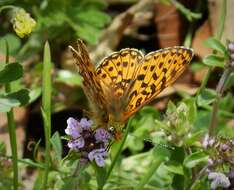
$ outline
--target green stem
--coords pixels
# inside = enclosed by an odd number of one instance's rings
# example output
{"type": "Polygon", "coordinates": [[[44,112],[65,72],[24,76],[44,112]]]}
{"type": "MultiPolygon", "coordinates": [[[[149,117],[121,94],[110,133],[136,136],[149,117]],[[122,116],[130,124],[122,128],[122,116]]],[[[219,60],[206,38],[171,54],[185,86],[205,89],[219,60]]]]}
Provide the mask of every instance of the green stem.
{"type": "Polygon", "coordinates": [[[51,61],[50,48],[48,42],[46,42],[45,45],[44,50],[43,69],[43,73],[42,90],[42,113],[44,125],[45,143],[45,169],[43,178],[42,189],[46,190],[47,188],[47,181],[50,168],[50,146],[51,126],[51,79],[51,61]]]}
{"type": "Polygon", "coordinates": [[[18,7],[11,5],[5,5],[7,6],[2,6],[0,9],[0,14],[3,10],[8,9],[13,9],[18,8],[18,7]]]}
{"type": "Polygon", "coordinates": [[[99,187],[99,190],[102,190],[108,179],[109,178],[114,167],[117,162],[118,159],[121,153],[126,140],[129,132],[132,121],[132,118],[130,118],[127,125],[125,133],[120,145],[116,154],[117,155],[115,155],[110,167],[109,168],[105,177],[105,179],[102,185],[102,186],[99,187]]]}
{"type": "Polygon", "coordinates": [[[222,97],[224,89],[225,83],[229,77],[232,71],[231,70],[229,67],[226,67],[220,79],[216,89],[217,95],[215,101],[214,100],[213,106],[211,120],[209,128],[209,136],[213,136],[214,135],[214,131],[217,125],[217,118],[218,108],[220,100],[221,96],[222,97]]]}
{"type": "MultiPolygon", "coordinates": [[[[223,93],[224,86],[231,72],[231,69],[228,67],[226,67],[218,84],[216,89],[217,95],[215,100],[213,104],[213,108],[212,112],[210,125],[209,128],[209,135],[212,136],[214,135],[214,132],[217,125],[217,116],[220,99],[223,93]]],[[[224,29],[224,25],[227,12],[227,0],[223,0],[222,6],[221,15],[219,23],[220,23],[217,34],[217,38],[220,40],[221,40],[223,33],[224,29]]],[[[211,70],[212,68],[210,67],[208,72],[210,76],[211,70]]],[[[209,77],[208,75],[207,77],[209,77]]]]}
{"type": "Polygon", "coordinates": [[[133,189],[136,190],[142,190],[143,188],[149,181],[160,165],[162,163],[163,159],[157,158],[159,159],[153,159],[153,160],[149,166],[148,170],[144,176],[141,180],[139,184],[133,189]]]}
{"type": "Polygon", "coordinates": [[[193,189],[193,188],[196,184],[199,179],[203,176],[209,166],[207,164],[206,166],[202,168],[194,180],[192,180],[192,182],[186,189],[186,190],[190,190],[193,189]]]}
{"type": "MultiPolygon", "coordinates": [[[[216,33],[216,38],[219,40],[221,40],[224,30],[225,18],[226,18],[227,10],[227,0],[223,0],[221,12],[219,23],[220,23],[218,27],[217,34],[216,33]]],[[[213,67],[209,67],[209,68],[202,82],[200,87],[197,92],[196,97],[200,94],[200,93],[206,86],[213,69],[213,67]]]]}
{"type": "MultiPolygon", "coordinates": [[[[17,190],[18,188],[18,165],[17,158],[18,160],[17,149],[16,132],[16,126],[14,120],[14,116],[13,109],[12,109],[8,112],[7,113],[8,127],[10,142],[12,154],[13,168],[13,184],[14,190],[17,190]]],[[[9,47],[7,41],[6,42],[6,64],[9,64],[9,47]]],[[[6,93],[10,93],[11,91],[11,85],[12,84],[8,83],[5,85],[5,89],[6,93]]]]}

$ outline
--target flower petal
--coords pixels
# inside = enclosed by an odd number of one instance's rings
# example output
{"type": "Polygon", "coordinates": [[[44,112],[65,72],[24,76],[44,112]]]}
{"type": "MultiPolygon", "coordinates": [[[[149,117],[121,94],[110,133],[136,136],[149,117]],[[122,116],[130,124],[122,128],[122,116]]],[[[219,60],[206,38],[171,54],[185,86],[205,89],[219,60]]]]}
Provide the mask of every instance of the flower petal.
{"type": "Polygon", "coordinates": [[[101,128],[98,128],[95,132],[95,138],[97,141],[98,142],[108,142],[111,138],[110,132],[109,134],[105,129],[101,128]]]}

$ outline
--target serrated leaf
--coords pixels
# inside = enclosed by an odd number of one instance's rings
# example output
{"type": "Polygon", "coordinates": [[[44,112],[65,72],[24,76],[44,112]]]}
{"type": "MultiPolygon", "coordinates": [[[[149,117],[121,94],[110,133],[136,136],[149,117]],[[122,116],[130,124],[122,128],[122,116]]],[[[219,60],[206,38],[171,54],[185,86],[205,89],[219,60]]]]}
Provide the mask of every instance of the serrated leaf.
{"type": "Polygon", "coordinates": [[[5,67],[1,70],[0,71],[0,85],[1,83],[3,84],[11,82],[16,80],[22,77],[23,75],[23,69],[22,65],[21,65],[18,63],[12,63],[5,65],[5,67]]]}
{"type": "Polygon", "coordinates": [[[198,165],[200,165],[208,162],[209,154],[208,156],[205,152],[201,151],[200,151],[193,153],[186,157],[183,163],[184,166],[188,168],[192,168],[198,165]]]}
{"type": "Polygon", "coordinates": [[[216,92],[214,90],[208,89],[204,89],[199,95],[197,99],[197,102],[198,106],[210,105],[215,99],[216,97],[216,92]]]}
{"type": "Polygon", "coordinates": [[[188,146],[195,146],[200,144],[200,143],[199,141],[204,134],[204,131],[202,130],[199,131],[191,133],[185,137],[184,142],[185,145],[188,146]]]}
{"type": "Polygon", "coordinates": [[[189,111],[188,116],[189,122],[192,123],[196,120],[197,116],[197,112],[196,99],[194,98],[190,98],[185,100],[184,101],[188,107],[189,111]]]}
{"type": "Polygon", "coordinates": [[[204,45],[206,45],[206,46],[211,48],[212,49],[217,51],[221,53],[226,57],[228,57],[228,53],[224,45],[218,40],[212,37],[213,38],[210,38],[204,41],[204,45]]]}
{"type": "Polygon", "coordinates": [[[50,140],[53,147],[54,152],[55,150],[55,155],[57,160],[60,161],[62,157],[62,145],[60,136],[58,132],[55,132],[53,136],[52,136],[50,140]]]}
{"type": "Polygon", "coordinates": [[[217,56],[213,54],[207,56],[203,59],[203,63],[208,66],[217,67],[219,67],[224,68],[225,64],[225,58],[223,57],[217,56]]]}
{"type": "Polygon", "coordinates": [[[164,164],[166,165],[164,167],[169,171],[176,174],[183,175],[184,175],[183,167],[180,163],[171,161],[168,162],[164,164]]]}

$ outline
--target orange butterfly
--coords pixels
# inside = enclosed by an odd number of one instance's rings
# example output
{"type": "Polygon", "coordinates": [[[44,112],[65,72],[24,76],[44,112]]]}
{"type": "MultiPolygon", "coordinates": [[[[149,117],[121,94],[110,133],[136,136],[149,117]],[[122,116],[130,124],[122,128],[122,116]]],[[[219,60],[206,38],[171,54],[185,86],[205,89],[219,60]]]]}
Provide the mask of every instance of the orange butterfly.
{"type": "Polygon", "coordinates": [[[96,70],[89,57],[86,47],[82,41],[78,39],[77,48],[70,47],[79,69],[79,73],[83,78],[83,89],[91,104],[94,113],[93,117],[96,122],[97,127],[103,127],[109,130],[113,130],[116,140],[120,137],[120,132],[126,120],[136,112],[143,106],[148,103],[153,99],[164,89],[171,84],[182,74],[186,67],[190,62],[193,56],[193,50],[188,48],[177,46],[158,50],[150,53],[144,56],[141,52],[136,49],[127,48],[113,53],[102,60],[96,70]]]}

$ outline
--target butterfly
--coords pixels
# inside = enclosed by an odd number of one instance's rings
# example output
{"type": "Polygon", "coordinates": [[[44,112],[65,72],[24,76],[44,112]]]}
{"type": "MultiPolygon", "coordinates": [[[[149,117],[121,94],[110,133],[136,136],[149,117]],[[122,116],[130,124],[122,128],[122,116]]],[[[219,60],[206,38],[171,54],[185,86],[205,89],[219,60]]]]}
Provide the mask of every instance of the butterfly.
{"type": "Polygon", "coordinates": [[[139,50],[130,48],[123,49],[117,52],[112,53],[101,61],[96,69],[92,63],[85,45],[81,40],[78,40],[75,48],[69,46],[72,52],[79,70],[80,75],[83,77],[83,89],[91,105],[91,109],[93,110],[93,116],[96,123],[97,127],[103,127],[115,134],[115,139],[121,138],[121,130],[128,119],[141,108],[152,100],[164,89],[175,81],[184,71],[192,59],[193,57],[193,50],[189,48],[177,46],[158,50],[150,53],[144,56],[139,50]]]}

